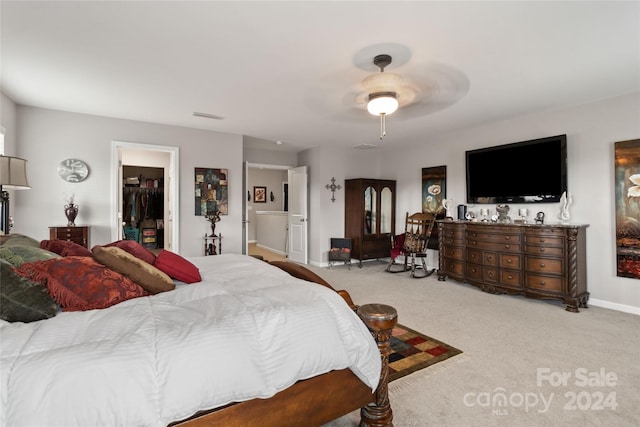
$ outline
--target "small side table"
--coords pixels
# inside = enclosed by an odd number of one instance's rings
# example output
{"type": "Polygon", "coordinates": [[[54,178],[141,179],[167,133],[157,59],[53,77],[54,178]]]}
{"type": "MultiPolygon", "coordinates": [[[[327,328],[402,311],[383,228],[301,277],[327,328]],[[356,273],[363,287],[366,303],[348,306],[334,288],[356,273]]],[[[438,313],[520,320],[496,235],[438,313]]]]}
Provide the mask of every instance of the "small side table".
{"type": "Polygon", "coordinates": [[[89,234],[90,226],[50,226],[50,240],[62,240],[71,241],[87,248],[88,248],[89,238],[89,234]]]}
{"type": "Polygon", "coordinates": [[[221,246],[221,242],[223,237],[221,233],[216,236],[210,236],[205,234],[204,239],[204,256],[211,255],[217,255],[222,253],[221,246]],[[215,247],[217,243],[217,248],[215,247]]]}

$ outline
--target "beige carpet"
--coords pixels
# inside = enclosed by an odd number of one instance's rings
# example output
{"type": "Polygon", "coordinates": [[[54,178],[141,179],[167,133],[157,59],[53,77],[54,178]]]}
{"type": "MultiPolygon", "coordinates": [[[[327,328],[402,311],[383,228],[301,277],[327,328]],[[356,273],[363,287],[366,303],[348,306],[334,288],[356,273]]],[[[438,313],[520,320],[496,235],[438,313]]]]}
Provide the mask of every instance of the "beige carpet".
{"type": "MultiPolygon", "coordinates": [[[[335,266],[330,269],[309,267],[338,289],[347,289],[357,304],[376,302],[395,306],[402,324],[444,341],[462,350],[463,354],[395,381],[389,385],[395,427],[426,426],[532,426],[597,426],[640,427],[640,317],[593,306],[576,314],[567,312],[560,302],[531,300],[520,296],[490,295],[472,286],[453,281],[439,282],[435,276],[425,279],[411,279],[408,274],[384,273],[385,262],[365,262],[363,268],[335,266]]],[[[326,425],[332,427],[356,426],[359,419],[357,411],[326,425]]]]}

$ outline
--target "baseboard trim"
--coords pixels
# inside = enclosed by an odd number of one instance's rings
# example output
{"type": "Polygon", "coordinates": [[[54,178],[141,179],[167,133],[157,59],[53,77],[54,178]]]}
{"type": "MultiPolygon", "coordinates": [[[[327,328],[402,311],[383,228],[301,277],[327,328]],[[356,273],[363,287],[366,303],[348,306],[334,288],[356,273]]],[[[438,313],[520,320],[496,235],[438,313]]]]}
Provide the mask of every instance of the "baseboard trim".
{"type": "Polygon", "coordinates": [[[640,308],[638,307],[630,306],[622,304],[597,299],[589,298],[588,305],[591,305],[623,312],[631,314],[640,315],[640,308]]]}
{"type": "Polygon", "coordinates": [[[288,255],[285,252],[257,243],[256,246],[270,251],[276,253],[280,255],[284,256],[288,255]]]}

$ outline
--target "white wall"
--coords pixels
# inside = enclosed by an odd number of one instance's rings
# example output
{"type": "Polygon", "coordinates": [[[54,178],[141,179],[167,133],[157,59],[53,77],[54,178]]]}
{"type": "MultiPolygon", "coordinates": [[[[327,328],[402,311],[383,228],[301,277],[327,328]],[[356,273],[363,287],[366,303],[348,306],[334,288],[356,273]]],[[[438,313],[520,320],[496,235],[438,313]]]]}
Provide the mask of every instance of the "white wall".
{"type": "Polygon", "coordinates": [[[23,192],[11,208],[16,224],[13,232],[26,234],[38,239],[49,239],[48,226],[66,224],[63,209],[63,193],[72,192],[76,194],[79,210],[77,225],[91,225],[90,246],[110,242],[111,177],[110,162],[112,140],[179,147],[180,192],[179,196],[180,222],[180,247],[176,251],[187,256],[202,255],[202,237],[209,228],[204,217],[195,216],[194,185],[194,167],[229,168],[229,215],[223,216],[216,229],[224,235],[224,252],[242,253],[242,198],[242,137],[236,135],[65,112],[19,106],[17,125],[19,140],[19,153],[29,160],[29,179],[32,189],[23,192]],[[90,169],[90,176],[82,183],[68,183],[59,178],[56,171],[59,162],[68,158],[77,158],[86,162],[90,169]]]}

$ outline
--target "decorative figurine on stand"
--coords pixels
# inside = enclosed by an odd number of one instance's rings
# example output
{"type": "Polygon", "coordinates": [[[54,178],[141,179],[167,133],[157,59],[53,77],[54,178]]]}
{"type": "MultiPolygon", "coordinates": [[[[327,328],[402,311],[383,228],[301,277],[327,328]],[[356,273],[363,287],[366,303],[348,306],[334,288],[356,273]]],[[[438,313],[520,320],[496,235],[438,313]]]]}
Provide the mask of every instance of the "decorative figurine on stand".
{"type": "Polygon", "coordinates": [[[208,237],[217,237],[216,233],[215,235],[215,231],[216,223],[221,220],[220,215],[220,211],[217,209],[209,211],[205,214],[205,218],[211,223],[212,234],[208,237]]]}
{"type": "Polygon", "coordinates": [[[557,217],[560,221],[561,224],[568,224],[570,217],[569,211],[569,207],[572,203],[572,196],[565,191],[562,195],[560,201],[560,211],[557,217]]]}
{"type": "Polygon", "coordinates": [[[508,213],[510,209],[509,205],[504,204],[501,204],[497,205],[496,210],[498,213],[498,217],[497,222],[500,223],[511,223],[512,221],[510,217],[509,218],[508,213]]]}
{"type": "Polygon", "coordinates": [[[453,199],[445,199],[441,202],[443,207],[446,211],[446,215],[445,213],[447,219],[453,219],[454,215],[453,216],[454,203],[453,199]]]}
{"type": "Polygon", "coordinates": [[[540,225],[544,224],[544,220],[545,216],[544,212],[540,211],[542,212],[538,212],[535,217],[535,224],[540,225]]]}

